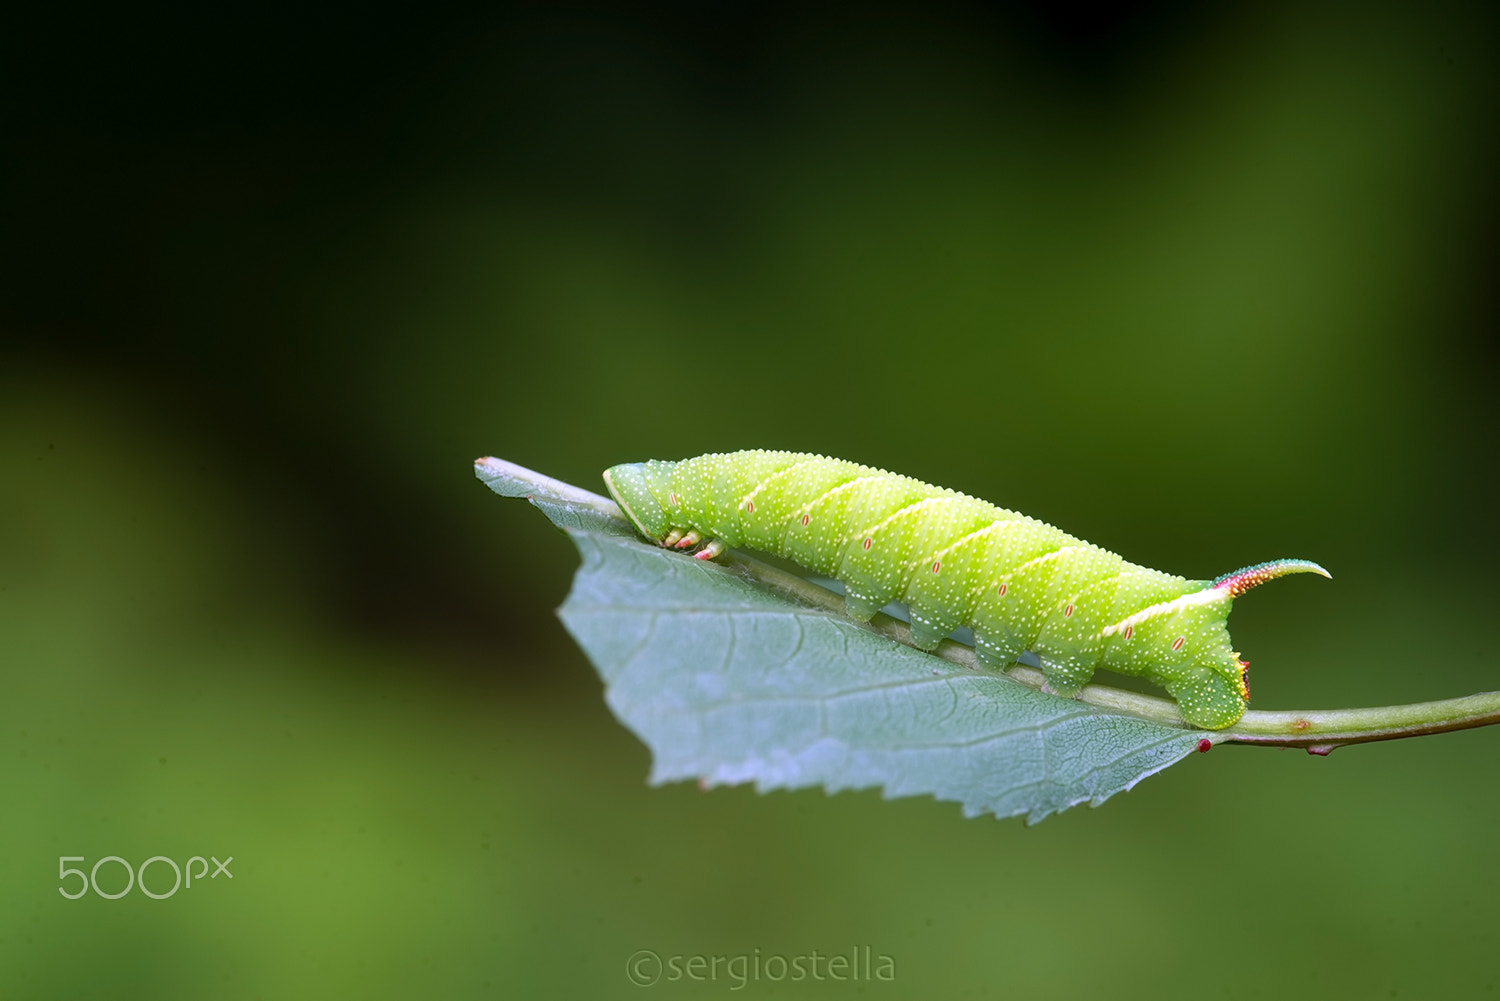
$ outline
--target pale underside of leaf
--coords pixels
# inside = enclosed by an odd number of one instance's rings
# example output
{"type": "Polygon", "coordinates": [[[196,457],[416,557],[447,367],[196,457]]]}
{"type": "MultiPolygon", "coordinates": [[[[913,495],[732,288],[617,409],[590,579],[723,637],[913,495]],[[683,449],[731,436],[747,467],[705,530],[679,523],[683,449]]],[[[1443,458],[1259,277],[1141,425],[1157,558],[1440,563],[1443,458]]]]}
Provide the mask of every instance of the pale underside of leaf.
{"type": "Polygon", "coordinates": [[[852,620],[795,602],[727,568],[655,547],[636,538],[611,501],[499,460],[481,460],[476,472],[498,494],[527,497],[573,539],[583,559],[559,616],[600,672],[611,711],[651,749],[653,784],[694,778],[708,785],[753,782],[760,791],[820,786],[828,791],[880,787],[886,797],[929,795],[959,803],[966,815],[1025,816],[1028,823],[1080,803],[1095,805],[1194,752],[1204,734],[1104,710],[1038,691],[997,672],[970,670],[887,638],[852,620]]]}

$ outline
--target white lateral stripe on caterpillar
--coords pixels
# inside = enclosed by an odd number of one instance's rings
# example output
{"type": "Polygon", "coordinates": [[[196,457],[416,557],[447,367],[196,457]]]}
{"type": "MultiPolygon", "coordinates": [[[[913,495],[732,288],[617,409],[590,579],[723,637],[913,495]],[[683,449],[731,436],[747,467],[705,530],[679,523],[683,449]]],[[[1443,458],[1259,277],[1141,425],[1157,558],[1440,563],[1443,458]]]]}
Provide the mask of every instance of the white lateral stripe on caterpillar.
{"type": "Polygon", "coordinates": [[[878,476],[857,476],[826,491],[821,495],[801,506],[794,512],[792,521],[796,521],[796,514],[808,515],[815,508],[834,495],[864,483],[880,481],[884,477],[878,476]]]}
{"type": "Polygon", "coordinates": [[[935,558],[941,559],[947,557],[980,538],[987,535],[998,531],[1003,527],[1014,523],[1018,519],[1006,519],[996,521],[961,537],[945,548],[936,552],[935,558]]]}
{"type": "Polygon", "coordinates": [[[788,477],[814,460],[803,460],[769,475],[742,498],[739,503],[741,508],[752,502],[768,485],[779,478],[788,477]]]}
{"type": "Polygon", "coordinates": [[[1062,553],[1076,549],[1088,548],[1086,544],[1064,545],[1058,549],[1033,558],[1019,565],[1009,572],[1008,576],[1013,578],[1017,574],[1035,567],[1047,561],[1059,558],[1062,553]]]}
{"type": "Polygon", "coordinates": [[[853,537],[866,536],[872,536],[901,518],[910,514],[915,513],[933,504],[954,501],[952,497],[935,497],[924,499],[897,510],[879,522],[864,529],[860,532],[854,533],[853,537]]]}
{"type": "MultiPolygon", "coordinates": [[[[936,554],[935,559],[945,559],[972,543],[988,535],[1010,530],[1024,530],[1032,520],[1020,515],[1012,518],[1000,519],[982,528],[967,534],[936,554]]],[[[974,594],[979,594],[989,590],[990,581],[984,580],[975,585],[970,592],[974,594]]]]}
{"type": "Polygon", "coordinates": [[[1110,637],[1129,627],[1134,627],[1152,618],[1195,606],[1225,600],[1225,593],[1218,589],[1210,587],[1200,591],[1191,593],[1169,601],[1157,603],[1102,629],[1100,633],[1100,637],[1110,637]]]}

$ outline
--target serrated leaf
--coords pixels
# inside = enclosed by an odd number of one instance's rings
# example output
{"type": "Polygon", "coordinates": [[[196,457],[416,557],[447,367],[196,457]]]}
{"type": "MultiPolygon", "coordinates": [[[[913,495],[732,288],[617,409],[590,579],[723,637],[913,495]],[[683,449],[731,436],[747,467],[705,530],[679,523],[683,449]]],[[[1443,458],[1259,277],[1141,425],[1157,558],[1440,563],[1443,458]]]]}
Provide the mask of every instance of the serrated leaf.
{"type": "Polygon", "coordinates": [[[583,559],[559,616],[606,681],[606,700],[617,717],[646,743],[653,755],[652,784],[695,778],[709,785],[754,782],[759,790],[821,786],[829,791],[879,786],[887,797],[927,794],[960,803],[966,815],[1025,816],[1028,823],[1080,803],[1095,805],[1193,752],[1204,734],[1106,711],[1038,691],[1000,673],[969,670],[885,637],[852,620],[796,602],[727,568],[641,542],[609,500],[498,460],[486,459],[475,465],[480,479],[505,496],[526,496],[575,542],[583,559]]]}

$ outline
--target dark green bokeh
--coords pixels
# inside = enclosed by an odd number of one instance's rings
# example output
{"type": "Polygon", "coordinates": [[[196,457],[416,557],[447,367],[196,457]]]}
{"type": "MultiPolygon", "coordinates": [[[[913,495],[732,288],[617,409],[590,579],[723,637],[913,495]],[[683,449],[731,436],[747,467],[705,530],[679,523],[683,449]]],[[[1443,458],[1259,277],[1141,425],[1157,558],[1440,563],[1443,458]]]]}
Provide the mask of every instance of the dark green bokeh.
{"type": "Polygon", "coordinates": [[[1500,980],[1495,790],[1500,733],[1486,730],[1309,755],[1232,746],[1194,758],[1096,810],[1077,809],[1029,830],[924,799],[644,787],[648,755],[603,707],[598,680],[552,616],[577,558],[537,513],[484,491],[468,464],[493,453],[593,489],[607,464],[743,447],[810,449],[884,466],[1021,509],[1149,565],[1203,578],[1278,555],[1318,559],[1336,578],[1280,581],[1240,601],[1231,624],[1263,709],[1412,701],[1496,688],[1493,622],[1497,34],[1488,6],[1120,10],[1103,21],[1017,9],[708,15],[696,10],[510,9],[474,19],[343,14],[14,15],[3,37],[5,140],[0,238],[0,796],[0,993],[8,997],[699,996],[734,983],[631,985],[630,955],[828,954],[863,943],[896,959],[895,983],[749,983],[754,994],[1039,997],[1492,997],[1500,980]],[[233,873],[163,900],[58,896],[57,856],[173,857],[234,855],[233,873]]]}

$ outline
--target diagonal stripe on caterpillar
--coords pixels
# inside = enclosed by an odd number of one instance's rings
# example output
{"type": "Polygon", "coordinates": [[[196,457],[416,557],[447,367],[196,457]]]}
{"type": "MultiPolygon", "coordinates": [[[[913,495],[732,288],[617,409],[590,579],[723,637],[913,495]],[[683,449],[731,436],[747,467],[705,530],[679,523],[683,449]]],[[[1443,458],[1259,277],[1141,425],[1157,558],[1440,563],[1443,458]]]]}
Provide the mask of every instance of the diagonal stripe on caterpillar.
{"type": "Polygon", "coordinates": [[[1252,566],[1211,581],[1189,580],[1137,565],[1041,522],[957,492],[854,463],[806,453],[754,450],[613,466],[603,474],[609,491],[642,534],[665,547],[688,548],[708,542],[696,555],[707,559],[732,546],[771,552],[845,584],[848,614],[866,621],[893,599],[908,603],[914,644],[929,650],[960,625],[972,627],[978,660],[987,667],[1004,668],[1026,650],[1036,654],[1054,692],[1074,695],[1099,668],[1143,677],[1165,688],[1178,701],[1184,720],[1201,727],[1220,730],[1239,720],[1248,701],[1246,665],[1232,649],[1226,623],[1234,598],[1266,580],[1301,571],[1330,575],[1311,561],[1285,559],[1252,566]]]}

